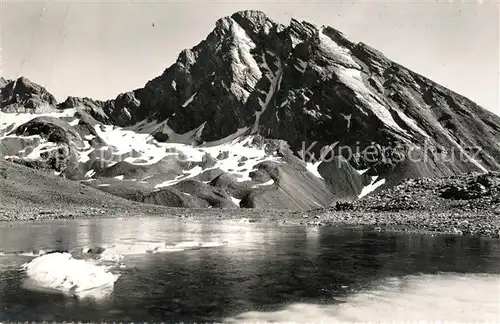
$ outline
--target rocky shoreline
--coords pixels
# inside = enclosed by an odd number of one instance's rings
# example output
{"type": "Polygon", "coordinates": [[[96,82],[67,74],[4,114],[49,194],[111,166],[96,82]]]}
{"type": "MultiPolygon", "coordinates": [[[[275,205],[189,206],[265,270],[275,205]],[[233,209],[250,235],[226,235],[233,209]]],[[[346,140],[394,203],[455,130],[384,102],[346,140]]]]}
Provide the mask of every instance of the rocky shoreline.
{"type": "Polygon", "coordinates": [[[500,215],[445,212],[438,212],[434,213],[421,211],[399,212],[379,212],[315,211],[306,213],[300,212],[278,210],[268,211],[243,209],[237,210],[204,210],[175,208],[151,207],[145,211],[142,205],[138,208],[119,209],[93,208],[50,209],[50,208],[22,210],[0,210],[0,222],[23,222],[61,220],[111,218],[162,217],[187,221],[196,221],[213,222],[231,220],[245,220],[249,222],[270,223],[293,226],[328,227],[342,227],[357,228],[382,232],[400,232],[424,234],[437,234],[468,235],[495,238],[500,239],[500,215]]]}
{"type": "Polygon", "coordinates": [[[443,234],[466,235],[500,238],[500,219],[499,215],[463,213],[459,214],[451,212],[439,212],[435,213],[418,211],[400,213],[392,212],[341,212],[315,213],[310,216],[308,214],[304,224],[311,226],[347,226],[362,227],[385,232],[401,232],[431,234],[443,234]]]}
{"type": "Polygon", "coordinates": [[[305,212],[299,211],[252,209],[184,208],[175,208],[141,203],[117,197],[75,182],[68,181],[55,176],[49,176],[39,171],[6,163],[3,171],[10,176],[1,181],[2,187],[0,194],[0,222],[21,222],[55,220],[110,218],[161,217],[190,221],[214,222],[226,220],[245,220],[249,222],[271,223],[285,225],[308,226],[336,226],[359,227],[377,231],[470,235],[500,238],[500,172],[493,172],[485,174],[468,174],[445,178],[429,178],[409,179],[398,185],[356,201],[340,202],[328,207],[305,212]]]}
{"type": "Polygon", "coordinates": [[[473,235],[500,238],[500,171],[481,174],[466,174],[443,178],[430,178],[408,179],[399,185],[354,202],[340,202],[331,207],[319,209],[310,213],[314,220],[308,223],[321,225],[344,224],[353,224],[363,226],[369,226],[377,230],[428,233],[438,233],[462,235],[473,235]]]}

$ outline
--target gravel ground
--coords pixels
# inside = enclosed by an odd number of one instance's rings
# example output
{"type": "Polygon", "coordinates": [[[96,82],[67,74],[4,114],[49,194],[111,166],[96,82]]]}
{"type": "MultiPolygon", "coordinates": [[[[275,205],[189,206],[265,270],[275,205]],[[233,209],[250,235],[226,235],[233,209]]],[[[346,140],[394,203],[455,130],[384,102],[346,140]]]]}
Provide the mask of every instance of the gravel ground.
{"type": "Polygon", "coordinates": [[[259,222],[274,223],[283,225],[314,226],[326,226],[364,228],[377,231],[435,234],[476,235],[496,238],[500,238],[500,215],[466,213],[413,211],[399,212],[358,212],[344,211],[324,212],[316,211],[306,213],[280,210],[270,211],[263,211],[243,209],[235,210],[204,210],[173,208],[167,208],[152,206],[139,205],[135,208],[110,209],[104,208],[73,208],[69,209],[33,208],[0,211],[0,221],[43,221],[57,219],[75,219],[129,217],[163,217],[177,219],[184,221],[203,221],[214,222],[231,219],[247,219],[251,222],[259,222]]]}
{"type": "Polygon", "coordinates": [[[388,231],[400,231],[426,233],[441,233],[461,235],[475,235],[500,238],[500,171],[486,174],[468,174],[446,178],[434,179],[410,179],[397,186],[355,202],[338,203],[331,207],[316,210],[306,215],[308,224],[312,224],[317,226],[345,224],[349,225],[368,226],[377,230],[388,231]]]}
{"type": "Polygon", "coordinates": [[[425,233],[437,233],[461,235],[476,235],[500,238],[500,172],[483,175],[467,175],[441,179],[425,179],[409,180],[402,184],[364,199],[354,202],[338,203],[333,206],[307,212],[299,212],[279,210],[233,209],[194,209],[172,208],[144,204],[120,198],[81,184],[35,170],[0,161],[0,221],[38,221],[58,219],[129,217],[165,217],[190,221],[214,221],[243,218],[257,222],[268,222],[289,225],[316,226],[338,226],[361,227],[379,231],[399,231],[425,233]]]}
{"type": "Polygon", "coordinates": [[[365,227],[378,231],[401,232],[436,234],[473,235],[500,238],[500,219],[499,215],[445,212],[407,211],[405,212],[336,212],[314,213],[308,215],[304,215],[303,223],[312,226],[346,226],[365,227]]]}

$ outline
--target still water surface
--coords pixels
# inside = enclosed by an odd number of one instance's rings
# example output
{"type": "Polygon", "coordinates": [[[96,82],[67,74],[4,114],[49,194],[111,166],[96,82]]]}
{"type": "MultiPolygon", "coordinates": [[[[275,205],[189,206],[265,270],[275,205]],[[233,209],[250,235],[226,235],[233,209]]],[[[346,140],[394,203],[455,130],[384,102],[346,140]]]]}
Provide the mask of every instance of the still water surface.
{"type": "MultiPolygon", "coordinates": [[[[290,227],[265,224],[243,224],[233,221],[214,223],[190,223],[161,219],[103,219],[91,220],[58,221],[39,223],[0,224],[0,298],[0,321],[53,321],[218,322],[287,322],[332,323],[336,322],[425,320],[430,321],[481,321],[500,322],[500,240],[481,239],[469,237],[434,236],[364,232],[345,229],[290,227]],[[112,272],[120,275],[110,294],[99,299],[91,297],[80,298],[52,292],[33,290],[24,285],[26,274],[18,270],[23,263],[31,261],[41,251],[79,251],[84,247],[114,247],[123,258],[105,262],[112,272]],[[173,247],[157,254],[146,253],[144,246],[161,243],[173,247]]],[[[61,265],[54,265],[56,270],[61,271],[61,265]]]]}

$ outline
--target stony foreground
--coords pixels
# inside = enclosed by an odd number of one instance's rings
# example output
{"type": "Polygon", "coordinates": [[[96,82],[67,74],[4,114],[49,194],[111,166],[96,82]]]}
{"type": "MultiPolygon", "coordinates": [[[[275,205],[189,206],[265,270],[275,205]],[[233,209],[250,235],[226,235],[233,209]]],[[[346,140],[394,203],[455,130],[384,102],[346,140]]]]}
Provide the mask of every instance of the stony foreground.
{"type": "Polygon", "coordinates": [[[306,224],[316,226],[337,226],[342,225],[366,227],[379,231],[389,231],[423,233],[432,233],[466,235],[476,235],[496,238],[500,238],[500,216],[489,214],[458,213],[450,212],[440,212],[434,213],[422,211],[398,212],[336,212],[318,213],[311,218],[309,215],[306,224]]]}
{"type": "Polygon", "coordinates": [[[383,231],[401,231],[427,233],[451,233],[459,235],[478,235],[498,238],[500,233],[500,173],[493,173],[482,175],[466,175],[442,179],[424,179],[408,180],[400,185],[355,202],[338,203],[333,206],[307,212],[300,212],[280,210],[234,209],[193,209],[171,208],[134,202],[111,195],[87,186],[39,171],[0,160],[0,221],[36,221],[58,219],[125,217],[166,217],[180,219],[187,221],[215,221],[231,219],[246,219],[252,222],[267,222],[287,225],[367,227],[371,229],[383,231]]]}
{"type": "Polygon", "coordinates": [[[333,206],[317,210],[310,214],[316,220],[309,223],[330,224],[351,224],[372,226],[381,230],[395,230],[425,232],[452,233],[463,235],[479,235],[499,238],[500,234],[500,172],[494,172],[485,174],[470,174],[438,179],[410,179],[397,186],[361,200],[353,202],[338,203],[333,206]]]}
{"type": "Polygon", "coordinates": [[[173,208],[164,208],[152,206],[148,209],[138,206],[139,208],[120,209],[98,208],[71,208],[65,209],[45,207],[38,208],[5,209],[0,212],[0,221],[32,221],[84,219],[123,217],[164,217],[178,219],[185,221],[206,221],[211,222],[232,219],[246,219],[250,222],[273,223],[284,225],[324,226],[336,226],[359,227],[377,231],[445,234],[464,235],[476,235],[495,238],[500,238],[500,218],[499,214],[479,213],[433,212],[419,211],[393,212],[361,212],[335,211],[302,213],[282,210],[264,211],[244,209],[238,210],[205,210],[173,208]]]}

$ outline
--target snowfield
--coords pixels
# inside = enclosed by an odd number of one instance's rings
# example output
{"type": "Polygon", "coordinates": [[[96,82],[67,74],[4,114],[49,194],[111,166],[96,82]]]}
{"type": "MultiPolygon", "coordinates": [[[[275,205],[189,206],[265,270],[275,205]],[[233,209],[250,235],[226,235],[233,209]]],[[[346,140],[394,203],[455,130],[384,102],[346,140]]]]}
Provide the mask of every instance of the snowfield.
{"type": "MultiPolygon", "coordinates": [[[[85,146],[78,148],[78,162],[83,164],[91,162],[90,154],[97,150],[96,156],[99,160],[110,149],[112,159],[107,166],[112,166],[121,160],[120,156],[126,156],[122,161],[139,166],[150,166],[156,164],[168,156],[175,156],[186,162],[201,162],[208,153],[216,160],[215,165],[205,169],[199,166],[184,170],[182,175],[175,178],[156,185],[156,189],[174,185],[184,180],[196,177],[206,170],[218,169],[236,176],[239,182],[250,181],[250,172],[254,171],[257,164],[266,161],[272,161],[279,162],[281,159],[273,154],[266,153],[264,148],[252,144],[255,136],[242,135],[249,129],[242,129],[225,138],[213,143],[205,143],[200,146],[195,146],[188,144],[195,133],[201,130],[204,125],[184,134],[176,134],[167,126],[167,122],[148,122],[144,121],[133,126],[124,128],[110,125],[96,124],[94,129],[98,137],[104,141],[105,145],[98,147],[91,146],[91,141],[95,139],[95,135],[87,134],[80,137],[85,146]],[[181,143],[161,143],[155,140],[150,134],[160,129],[167,132],[169,137],[181,143]],[[221,153],[223,157],[217,158],[221,153]],[[134,153],[133,157],[129,156],[134,153]]],[[[46,116],[59,118],[75,116],[76,110],[72,109],[67,111],[41,114],[10,114],[2,113],[2,129],[13,130],[17,127],[37,117],[46,116]]],[[[40,153],[58,149],[58,145],[47,141],[36,134],[41,143],[25,157],[33,160],[40,159],[40,153]]],[[[84,175],[90,181],[98,172],[93,169],[88,169],[84,175]]],[[[34,138],[12,135],[5,135],[1,138],[34,138]]],[[[80,121],[77,119],[67,124],[73,127],[80,121]]],[[[114,179],[123,181],[124,175],[117,175],[114,179]]],[[[143,181],[153,177],[148,175],[143,181]]],[[[11,158],[15,156],[7,156],[11,158]]]]}
{"type": "Polygon", "coordinates": [[[373,192],[377,189],[384,184],[385,184],[386,180],[384,179],[379,179],[379,176],[372,176],[372,180],[370,184],[364,187],[358,198],[362,198],[373,192]]]}

